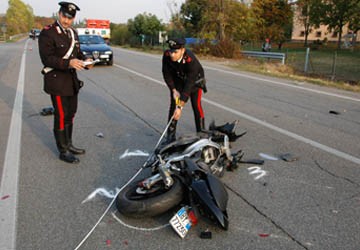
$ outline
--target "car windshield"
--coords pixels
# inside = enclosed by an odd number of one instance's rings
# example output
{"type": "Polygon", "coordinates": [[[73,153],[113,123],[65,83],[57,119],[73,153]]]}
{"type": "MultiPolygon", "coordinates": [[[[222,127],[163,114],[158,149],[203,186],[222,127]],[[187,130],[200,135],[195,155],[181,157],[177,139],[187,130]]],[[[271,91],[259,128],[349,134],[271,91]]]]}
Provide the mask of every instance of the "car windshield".
{"type": "Polygon", "coordinates": [[[29,33],[36,33],[38,34],[42,31],[39,29],[33,29],[29,31],[31,32],[29,33]]]}
{"type": "Polygon", "coordinates": [[[104,39],[100,36],[86,35],[80,35],[79,38],[80,43],[83,44],[101,44],[105,43],[104,39]]]}

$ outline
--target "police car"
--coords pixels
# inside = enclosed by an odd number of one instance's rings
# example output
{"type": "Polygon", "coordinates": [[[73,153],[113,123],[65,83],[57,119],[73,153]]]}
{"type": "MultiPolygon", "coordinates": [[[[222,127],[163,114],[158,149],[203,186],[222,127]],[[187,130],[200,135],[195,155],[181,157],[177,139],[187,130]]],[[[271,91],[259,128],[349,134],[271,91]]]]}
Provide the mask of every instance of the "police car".
{"type": "Polygon", "coordinates": [[[97,60],[101,63],[105,63],[108,65],[113,65],[113,52],[111,48],[104,40],[100,35],[79,35],[80,48],[82,52],[86,58],[92,58],[93,60],[97,60]]]}

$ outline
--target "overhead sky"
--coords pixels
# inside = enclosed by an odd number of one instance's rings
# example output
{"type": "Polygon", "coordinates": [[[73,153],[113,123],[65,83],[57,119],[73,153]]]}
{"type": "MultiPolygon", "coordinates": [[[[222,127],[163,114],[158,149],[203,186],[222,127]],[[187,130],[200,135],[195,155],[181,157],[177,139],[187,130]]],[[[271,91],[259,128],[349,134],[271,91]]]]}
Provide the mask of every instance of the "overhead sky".
{"type": "MultiPolygon", "coordinates": [[[[177,12],[182,4],[186,0],[72,0],[67,2],[73,2],[80,7],[81,10],[77,13],[76,21],[86,19],[108,19],[114,23],[126,23],[129,19],[133,19],[136,15],[146,13],[155,15],[164,22],[168,22],[172,12],[177,12]]],[[[43,16],[50,17],[60,9],[58,3],[62,0],[22,0],[22,2],[31,6],[36,16],[43,16]]],[[[8,0],[0,0],[0,13],[6,13],[8,6],[8,0]]]]}

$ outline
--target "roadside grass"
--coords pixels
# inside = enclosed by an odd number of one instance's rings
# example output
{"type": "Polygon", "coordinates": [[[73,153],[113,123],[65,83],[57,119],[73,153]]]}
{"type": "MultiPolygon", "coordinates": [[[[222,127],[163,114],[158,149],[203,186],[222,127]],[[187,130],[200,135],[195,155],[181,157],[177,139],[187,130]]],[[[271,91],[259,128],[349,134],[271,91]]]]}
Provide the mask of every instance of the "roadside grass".
{"type": "Polygon", "coordinates": [[[332,87],[349,91],[360,92],[360,83],[355,84],[344,81],[340,81],[330,80],[325,77],[313,75],[307,75],[297,71],[292,67],[287,65],[283,65],[277,62],[270,62],[272,63],[251,59],[244,59],[237,62],[225,63],[230,66],[236,68],[240,70],[252,72],[270,76],[273,76],[285,79],[290,79],[296,81],[303,82],[307,82],[318,85],[332,87]]]}

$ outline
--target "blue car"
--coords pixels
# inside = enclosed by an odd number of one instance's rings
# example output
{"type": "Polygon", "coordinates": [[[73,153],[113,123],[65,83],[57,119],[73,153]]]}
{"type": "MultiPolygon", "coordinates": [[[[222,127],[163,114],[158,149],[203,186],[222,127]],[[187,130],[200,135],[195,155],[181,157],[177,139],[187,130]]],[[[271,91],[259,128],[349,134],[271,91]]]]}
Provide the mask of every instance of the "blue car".
{"type": "Polygon", "coordinates": [[[108,65],[113,65],[113,52],[111,48],[104,40],[101,36],[97,35],[79,35],[80,47],[80,48],[82,52],[85,56],[87,58],[91,58],[94,60],[99,60],[99,63],[105,63],[108,65]]]}

